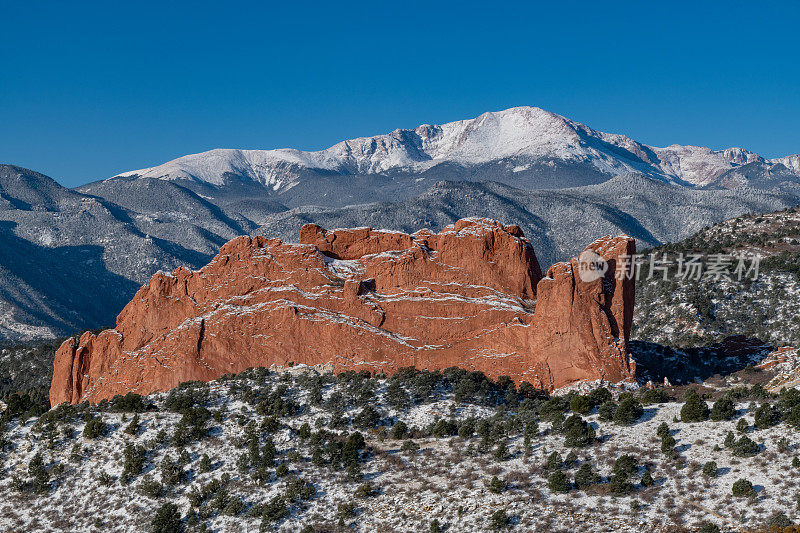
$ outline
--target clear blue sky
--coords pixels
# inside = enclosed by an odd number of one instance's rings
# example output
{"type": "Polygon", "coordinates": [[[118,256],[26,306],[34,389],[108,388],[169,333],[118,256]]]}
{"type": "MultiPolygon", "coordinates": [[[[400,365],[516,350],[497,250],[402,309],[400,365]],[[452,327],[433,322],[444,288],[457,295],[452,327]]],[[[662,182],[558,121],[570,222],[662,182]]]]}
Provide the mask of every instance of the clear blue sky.
{"type": "Polygon", "coordinates": [[[698,144],[718,149],[738,144],[770,157],[800,152],[800,2],[634,2],[616,7],[604,2],[524,2],[515,7],[502,2],[337,2],[317,3],[157,2],[0,2],[0,160],[41,171],[71,186],[216,147],[321,149],[345,138],[383,133],[397,128],[469,118],[486,111],[533,104],[605,131],[624,133],[651,145],[698,144]]]}

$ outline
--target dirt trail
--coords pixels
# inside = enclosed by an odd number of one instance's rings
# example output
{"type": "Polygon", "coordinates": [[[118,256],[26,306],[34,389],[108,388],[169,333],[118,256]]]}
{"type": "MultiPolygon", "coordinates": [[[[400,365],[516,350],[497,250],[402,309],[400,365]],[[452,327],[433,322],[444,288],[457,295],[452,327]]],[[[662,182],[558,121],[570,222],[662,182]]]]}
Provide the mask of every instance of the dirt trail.
{"type": "Polygon", "coordinates": [[[733,528],[738,531],[742,533],[746,533],[747,530],[744,529],[731,520],[717,513],[716,512],[693,501],[691,501],[685,498],[680,497],[678,498],[694,507],[710,514],[722,520],[728,524],[733,528]]]}

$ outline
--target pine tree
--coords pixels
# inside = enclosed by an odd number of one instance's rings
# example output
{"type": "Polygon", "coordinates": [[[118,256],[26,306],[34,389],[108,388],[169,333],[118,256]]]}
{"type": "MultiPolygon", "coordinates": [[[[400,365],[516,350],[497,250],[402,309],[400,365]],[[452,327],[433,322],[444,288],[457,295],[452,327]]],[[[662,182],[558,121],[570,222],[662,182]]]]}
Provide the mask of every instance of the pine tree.
{"type": "Polygon", "coordinates": [[[593,443],[596,435],[595,430],[578,415],[573,415],[565,421],[563,427],[565,434],[565,445],[571,447],[582,447],[587,446],[593,443]]]}
{"type": "Polygon", "coordinates": [[[33,488],[36,493],[45,493],[50,491],[50,476],[44,465],[44,461],[41,452],[37,452],[28,464],[28,473],[33,479],[33,488]]]}
{"type": "Polygon", "coordinates": [[[275,459],[277,452],[274,442],[271,437],[266,437],[265,442],[260,454],[260,464],[263,466],[270,467],[274,466],[275,459]]]}
{"type": "Polygon", "coordinates": [[[308,422],[304,422],[301,426],[298,431],[298,437],[303,441],[309,439],[312,433],[311,428],[308,422]]]}
{"type": "Polygon", "coordinates": [[[591,486],[600,482],[601,478],[593,469],[590,463],[583,463],[576,473],[574,482],[576,487],[581,490],[586,490],[591,486]]]}
{"type": "Polygon", "coordinates": [[[550,475],[548,479],[548,488],[551,490],[549,491],[561,493],[567,492],[571,489],[571,485],[565,473],[561,470],[557,470],[550,475]]]}
{"type": "Polygon", "coordinates": [[[505,439],[501,439],[498,443],[495,450],[494,454],[494,458],[498,461],[504,461],[509,458],[508,447],[505,439]]]}
{"type": "Polygon", "coordinates": [[[715,421],[730,420],[736,415],[736,411],[734,402],[730,398],[724,397],[716,401],[711,409],[710,418],[715,421]]]}
{"type": "Polygon", "coordinates": [[[609,481],[609,488],[612,494],[621,495],[628,494],[633,491],[633,486],[630,482],[628,476],[617,474],[611,477],[609,481]]]}
{"type": "Polygon", "coordinates": [[[665,456],[670,456],[675,454],[675,449],[676,442],[675,438],[671,435],[667,433],[666,436],[662,437],[661,444],[661,451],[665,456]]]}
{"type": "Polygon", "coordinates": [[[781,414],[777,407],[770,404],[764,404],[757,409],[754,416],[754,424],[757,429],[766,429],[779,423],[781,419],[781,414]]]}
{"type": "Polygon", "coordinates": [[[605,421],[609,421],[613,419],[615,413],[618,405],[611,400],[609,400],[600,405],[598,409],[598,414],[600,419],[605,421]]]}
{"type": "Polygon", "coordinates": [[[89,413],[83,432],[84,437],[88,439],[94,439],[103,436],[106,431],[107,426],[103,420],[98,416],[92,416],[89,413]]]}
{"type": "Polygon", "coordinates": [[[126,484],[130,483],[132,479],[143,471],[146,458],[146,450],[141,446],[135,446],[129,442],[125,444],[124,455],[124,461],[122,473],[120,477],[120,481],[122,484],[126,484]]]}
{"type": "Polygon", "coordinates": [[[744,479],[739,479],[733,484],[732,488],[732,492],[733,496],[738,497],[744,497],[749,496],[755,493],[752,483],[748,480],[744,479]]]}
{"type": "Polygon", "coordinates": [[[408,428],[404,421],[397,421],[392,427],[391,431],[391,435],[393,439],[397,440],[401,440],[406,436],[408,432],[408,428]]]}
{"type": "Polygon", "coordinates": [[[631,455],[626,454],[616,458],[613,468],[614,475],[620,475],[626,477],[626,478],[635,473],[638,467],[638,462],[636,458],[631,455]]]}
{"type": "Polygon", "coordinates": [[[710,411],[705,401],[692,389],[688,389],[686,396],[686,401],[680,412],[680,417],[682,422],[698,422],[708,420],[710,413],[710,411]]]}
{"type": "Polygon", "coordinates": [[[70,452],[69,459],[70,463],[80,463],[82,459],[83,453],[83,449],[80,443],[76,442],[73,446],[70,452]]]}
{"type": "Polygon", "coordinates": [[[563,460],[560,454],[554,451],[547,458],[545,465],[545,469],[548,471],[553,471],[560,470],[563,466],[563,460]]]}
{"type": "Polygon", "coordinates": [[[346,468],[346,474],[347,480],[352,482],[361,481],[363,478],[363,474],[360,466],[358,462],[350,462],[346,468]]]}
{"type": "Polygon", "coordinates": [[[125,433],[129,435],[135,436],[138,434],[140,426],[140,418],[137,412],[132,419],[130,423],[125,429],[125,433]]]}
{"type": "Polygon", "coordinates": [[[203,454],[198,466],[198,471],[201,473],[206,473],[211,471],[212,467],[212,463],[210,458],[208,454],[203,454]]]}
{"type": "Polygon", "coordinates": [[[489,491],[495,494],[501,493],[506,487],[506,483],[502,480],[496,476],[493,476],[489,484],[489,491]]]}
{"type": "Polygon", "coordinates": [[[704,522],[697,530],[698,533],[720,533],[720,529],[717,525],[710,522],[704,522]]]}
{"type": "Polygon", "coordinates": [[[578,458],[576,454],[571,450],[568,454],[566,458],[564,459],[564,463],[566,468],[572,468],[577,465],[578,458]]]}
{"type": "Polygon", "coordinates": [[[594,406],[591,400],[588,396],[580,395],[575,395],[570,401],[569,408],[575,413],[584,415],[590,412],[594,406]]]}
{"type": "Polygon", "coordinates": [[[183,530],[183,526],[178,508],[175,504],[169,502],[162,505],[156,512],[152,521],[152,533],[179,533],[183,530]]]}
{"type": "Polygon", "coordinates": [[[162,460],[160,465],[162,482],[165,486],[169,487],[178,484],[182,479],[184,474],[178,463],[168,456],[165,456],[162,460]]]}
{"type": "Polygon", "coordinates": [[[613,419],[616,424],[625,425],[631,425],[643,415],[643,408],[640,402],[632,397],[625,397],[614,412],[613,419]]]}
{"type": "Polygon", "coordinates": [[[748,437],[745,435],[735,442],[731,448],[734,455],[740,457],[750,457],[758,454],[760,450],[758,445],[748,437]]]}
{"type": "Polygon", "coordinates": [[[490,525],[492,530],[498,531],[507,527],[510,521],[509,517],[504,509],[500,509],[490,514],[490,525]]]}

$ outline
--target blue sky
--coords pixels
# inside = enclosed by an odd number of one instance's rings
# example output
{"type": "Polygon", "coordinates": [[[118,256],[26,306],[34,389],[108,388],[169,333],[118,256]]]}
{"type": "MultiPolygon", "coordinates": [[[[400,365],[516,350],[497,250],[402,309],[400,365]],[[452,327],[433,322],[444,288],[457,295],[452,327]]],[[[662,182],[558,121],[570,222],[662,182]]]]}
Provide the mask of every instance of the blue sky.
{"type": "Polygon", "coordinates": [[[536,105],[605,131],[624,133],[651,145],[696,144],[719,148],[742,146],[771,157],[800,152],[800,38],[800,2],[639,2],[606,6],[601,2],[492,3],[446,2],[285,3],[237,2],[150,3],[0,2],[0,161],[36,169],[72,186],[215,147],[320,149],[346,138],[384,133],[397,128],[469,118],[486,111],[521,105],[536,105]]]}

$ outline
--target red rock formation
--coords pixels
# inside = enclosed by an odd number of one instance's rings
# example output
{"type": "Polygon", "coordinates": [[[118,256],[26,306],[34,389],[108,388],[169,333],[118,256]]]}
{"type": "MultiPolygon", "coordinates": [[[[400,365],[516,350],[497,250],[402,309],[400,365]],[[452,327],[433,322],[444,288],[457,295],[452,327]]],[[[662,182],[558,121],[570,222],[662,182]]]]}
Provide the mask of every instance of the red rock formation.
{"type": "Polygon", "coordinates": [[[365,369],[390,373],[407,366],[437,370],[453,366],[482,371],[493,378],[504,374],[551,390],[579,380],[622,380],[632,378],[635,366],[627,357],[627,342],[633,310],[633,280],[617,281],[614,276],[614,257],[634,251],[634,241],[628,237],[603,238],[589,247],[612,262],[606,276],[586,283],[579,278],[577,260],[552,266],[544,279],[533,249],[518,227],[481,219],[466,219],[445,228],[440,234],[423,231],[411,235],[365,228],[326,231],[312,224],[301,228],[299,244],[287,244],[275,239],[240,237],[227,243],[207,266],[196,272],[181,267],[170,274],[158,272],[118,315],[116,328],[66,341],[56,353],[50,396],[52,406],[64,402],[97,401],[130,391],[145,393],[169,389],[185,380],[209,380],[254,366],[284,365],[288,363],[331,364],[336,370],[365,369]]]}

